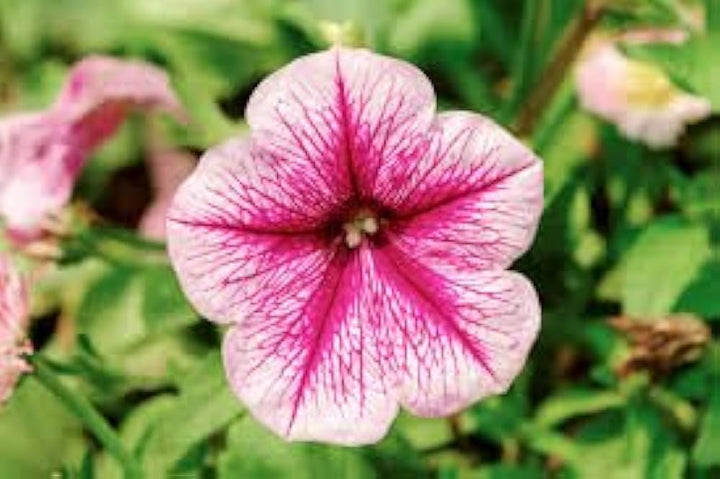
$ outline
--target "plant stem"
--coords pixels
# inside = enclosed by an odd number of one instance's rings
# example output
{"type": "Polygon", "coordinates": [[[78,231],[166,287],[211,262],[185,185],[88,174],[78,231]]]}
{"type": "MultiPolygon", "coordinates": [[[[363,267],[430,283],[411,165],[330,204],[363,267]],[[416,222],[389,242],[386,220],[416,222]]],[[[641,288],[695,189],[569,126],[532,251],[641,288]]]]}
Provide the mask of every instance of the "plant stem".
{"type": "Polygon", "coordinates": [[[480,33],[482,42],[487,42],[491,48],[495,50],[502,64],[507,67],[512,61],[513,40],[506,23],[506,19],[502,17],[498,10],[499,6],[494,0],[479,0],[481,1],[469,2],[475,10],[475,15],[480,24],[480,33]]]}
{"type": "Polygon", "coordinates": [[[108,263],[119,266],[159,266],[168,264],[169,260],[163,244],[154,242],[123,231],[111,228],[96,227],[78,233],[74,238],[75,246],[81,254],[97,257],[108,263]]]}
{"type": "Polygon", "coordinates": [[[705,0],[705,9],[707,16],[707,26],[709,32],[714,32],[720,28],[720,0],[705,0]]]}
{"type": "Polygon", "coordinates": [[[513,76],[513,87],[507,105],[505,112],[506,118],[512,116],[516,109],[521,103],[531,83],[535,70],[536,63],[535,52],[535,48],[538,38],[538,18],[541,5],[541,0],[525,0],[522,16],[522,22],[519,42],[513,64],[512,72],[513,76]]]}
{"type": "Polygon", "coordinates": [[[603,2],[596,0],[587,0],[586,4],[581,15],[571,23],[562,39],[554,57],[544,69],[540,77],[540,82],[533,88],[516,120],[515,130],[518,135],[523,136],[531,133],[540,115],[546,106],[553,98],[556,92],[566,77],[567,72],[574,63],[586,39],[600,19],[603,12],[603,2]]]}
{"type": "Polygon", "coordinates": [[[136,459],[124,446],[114,430],[103,417],[86,398],[64,385],[54,372],[48,362],[38,355],[34,355],[28,359],[33,367],[33,374],[40,383],[60,400],[85,426],[91,432],[110,454],[114,456],[124,471],[125,479],[142,479],[142,473],[136,459]]]}

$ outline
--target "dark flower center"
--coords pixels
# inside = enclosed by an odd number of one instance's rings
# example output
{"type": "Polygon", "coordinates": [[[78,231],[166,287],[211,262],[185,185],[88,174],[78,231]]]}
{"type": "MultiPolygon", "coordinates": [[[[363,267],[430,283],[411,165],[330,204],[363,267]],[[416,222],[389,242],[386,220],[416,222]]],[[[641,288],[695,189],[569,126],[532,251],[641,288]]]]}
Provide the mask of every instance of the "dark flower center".
{"type": "Polygon", "coordinates": [[[352,249],[357,247],[361,244],[364,237],[374,235],[379,231],[380,225],[380,220],[377,216],[374,211],[367,209],[363,209],[358,212],[342,225],[344,236],[344,241],[347,246],[352,249]]]}
{"type": "Polygon", "coordinates": [[[382,241],[383,230],[387,228],[390,219],[394,216],[392,212],[378,205],[370,206],[366,204],[360,205],[353,202],[330,216],[325,224],[325,231],[329,241],[334,242],[340,240],[348,249],[354,249],[360,246],[364,240],[371,240],[376,243],[382,241]]]}

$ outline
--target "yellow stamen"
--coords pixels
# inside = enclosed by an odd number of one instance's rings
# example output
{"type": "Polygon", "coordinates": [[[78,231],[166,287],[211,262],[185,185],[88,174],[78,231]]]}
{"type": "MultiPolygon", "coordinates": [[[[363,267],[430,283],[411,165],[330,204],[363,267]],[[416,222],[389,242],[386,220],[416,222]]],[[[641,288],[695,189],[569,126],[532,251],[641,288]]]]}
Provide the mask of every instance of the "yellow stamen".
{"type": "Polygon", "coordinates": [[[661,108],[669,104],[680,92],[678,88],[674,85],[663,71],[656,66],[642,62],[630,60],[628,64],[628,69],[626,79],[624,85],[624,93],[629,104],[636,107],[657,108],[661,108]]]}

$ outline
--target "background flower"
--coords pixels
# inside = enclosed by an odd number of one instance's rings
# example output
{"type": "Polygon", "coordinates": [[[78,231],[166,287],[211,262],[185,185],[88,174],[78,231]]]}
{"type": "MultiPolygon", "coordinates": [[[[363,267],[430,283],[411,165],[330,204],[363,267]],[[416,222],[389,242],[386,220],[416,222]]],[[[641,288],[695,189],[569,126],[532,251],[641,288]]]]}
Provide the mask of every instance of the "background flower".
{"type": "Polygon", "coordinates": [[[29,323],[28,291],[25,281],[9,259],[5,255],[0,255],[0,404],[8,400],[12,394],[18,380],[22,374],[29,372],[31,368],[23,356],[32,352],[32,347],[27,339],[29,323]]]}
{"type": "Polygon", "coordinates": [[[684,92],[657,66],[628,58],[621,52],[617,43],[621,41],[638,44],[656,43],[660,42],[681,43],[688,37],[682,30],[640,30],[623,35],[620,39],[607,39],[591,41],[583,58],[576,69],[577,88],[582,106],[606,120],[615,123],[623,135],[632,140],[642,142],[655,149],[674,147],[688,126],[709,117],[712,111],[710,101],[700,96],[684,92]]]}
{"type": "Polygon", "coordinates": [[[150,153],[147,160],[154,198],[152,202],[147,208],[142,217],[138,228],[141,234],[149,238],[164,241],[166,236],[166,217],[177,189],[196,167],[197,161],[194,155],[188,152],[163,148],[158,148],[150,153]]]}
{"type": "Polygon", "coordinates": [[[36,237],[41,233],[41,222],[50,214],[56,213],[70,198],[74,184],[90,154],[114,133],[131,109],[148,109],[159,108],[182,118],[182,110],[172,91],[166,74],[156,67],[144,63],[97,56],[85,59],[74,66],[63,89],[54,105],[42,112],[17,114],[3,119],[0,123],[0,213],[11,235],[19,242],[36,237]]]}

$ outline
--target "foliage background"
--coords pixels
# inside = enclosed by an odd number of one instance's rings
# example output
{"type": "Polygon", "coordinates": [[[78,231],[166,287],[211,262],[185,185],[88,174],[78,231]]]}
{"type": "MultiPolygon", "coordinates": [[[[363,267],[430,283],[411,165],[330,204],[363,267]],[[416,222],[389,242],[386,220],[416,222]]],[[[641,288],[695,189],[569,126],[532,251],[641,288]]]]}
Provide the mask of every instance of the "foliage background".
{"type": "MultiPolygon", "coordinates": [[[[66,241],[64,262],[35,287],[33,343],[56,361],[68,385],[83,392],[119,430],[123,441],[140,459],[149,477],[377,477],[506,478],[563,477],[644,478],[717,477],[720,472],[720,207],[720,119],[716,117],[694,127],[675,150],[655,152],[621,138],[613,128],[579,109],[569,68],[548,69],[568,33],[584,20],[585,1],[573,0],[0,0],[0,106],[3,112],[45,107],[53,100],[71,63],[93,52],[148,59],[167,68],[193,120],[187,127],[165,125],[174,144],[198,153],[243,129],[242,108],[259,79],[297,56],[325,47],[320,20],[352,20],[374,49],[415,62],[433,79],[442,107],[477,110],[513,127],[539,85],[554,81],[559,84],[523,136],[546,162],[546,210],[537,242],[519,266],[538,286],[544,307],[543,330],[525,371],[507,395],[486,400],[453,418],[430,420],[401,415],[387,438],[376,446],[353,449],[281,442],[248,418],[227,388],[219,358],[220,330],[197,317],[178,289],[162,248],[131,233],[150,196],[143,158],[147,124],[136,118],[90,162],[75,195],[102,215],[103,222],[66,241]],[[608,325],[608,317],[625,314],[651,321],[674,312],[694,313],[707,323],[715,335],[698,360],[658,376],[642,370],[630,375],[617,373],[631,348],[626,339],[608,325]]],[[[70,478],[119,477],[117,466],[80,424],[30,376],[24,379],[11,402],[0,413],[0,478],[42,478],[56,472],[70,478]]],[[[671,51],[646,47],[630,53],[661,65],[682,85],[720,104],[720,4],[708,0],[709,33],[671,51]]],[[[677,24],[671,0],[609,0],[612,7],[595,28],[677,24]]]]}

